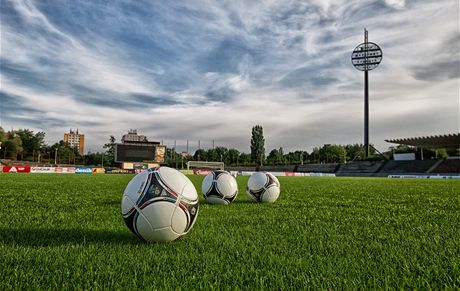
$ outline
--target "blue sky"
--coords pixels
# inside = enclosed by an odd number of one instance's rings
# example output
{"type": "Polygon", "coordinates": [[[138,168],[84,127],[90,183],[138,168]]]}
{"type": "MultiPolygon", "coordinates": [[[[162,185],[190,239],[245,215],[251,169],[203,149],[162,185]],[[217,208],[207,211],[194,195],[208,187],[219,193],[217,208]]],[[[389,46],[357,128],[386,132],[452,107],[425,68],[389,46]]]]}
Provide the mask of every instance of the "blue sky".
{"type": "Polygon", "coordinates": [[[96,152],[113,135],[119,140],[128,129],[136,128],[150,139],[172,145],[176,139],[179,151],[183,149],[188,138],[192,152],[200,139],[202,147],[221,145],[248,152],[252,125],[261,124],[264,129],[267,150],[282,147],[286,150],[303,149],[309,151],[314,147],[329,143],[342,144],[363,142],[363,73],[353,68],[350,61],[351,51],[363,41],[363,27],[369,29],[369,40],[380,45],[383,51],[383,60],[379,67],[370,73],[370,139],[382,151],[390,146],[383,139],[459,132],[459,111],[460,61],[459,2],[455,0],[429,1],[390,0],[310,1],[65,1],[1,1],[1,126],[6,129],[29,128],[36,131],[46,131],[48,144],[63,139],[63,132],[77,128],[86,135],[86,148],[96,152]]]}

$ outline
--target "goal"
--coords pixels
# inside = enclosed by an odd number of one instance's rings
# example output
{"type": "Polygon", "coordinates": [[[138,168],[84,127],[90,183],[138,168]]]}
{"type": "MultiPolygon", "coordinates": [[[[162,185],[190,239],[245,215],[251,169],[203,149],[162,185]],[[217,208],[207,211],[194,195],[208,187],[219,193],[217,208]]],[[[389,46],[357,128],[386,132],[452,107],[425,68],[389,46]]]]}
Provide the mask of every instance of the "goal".
{"type": "Polygon", "coordinates": [[[196,161],[188,161],[187,164],[187,170],[194,169],[224,169],[224,163],[222,162],[214,162],[196,161]]]}

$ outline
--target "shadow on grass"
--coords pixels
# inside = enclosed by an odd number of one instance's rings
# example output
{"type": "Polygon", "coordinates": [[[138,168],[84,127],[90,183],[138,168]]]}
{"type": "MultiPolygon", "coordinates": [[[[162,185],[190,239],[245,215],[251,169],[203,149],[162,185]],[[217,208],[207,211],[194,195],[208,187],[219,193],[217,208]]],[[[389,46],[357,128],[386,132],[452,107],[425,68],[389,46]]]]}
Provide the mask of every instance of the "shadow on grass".
{"type": "Polygon", "coordinates": [[[55,246],[71,244],[125,244],[130,244],[135,245],[144,243],[132,234],[128,232],[121,232],[102,230],[69,229],[36,228],[34,229],[28,228],[14,229],[0,228],[0,244],[8,245],[27,246],[55,246]]]}

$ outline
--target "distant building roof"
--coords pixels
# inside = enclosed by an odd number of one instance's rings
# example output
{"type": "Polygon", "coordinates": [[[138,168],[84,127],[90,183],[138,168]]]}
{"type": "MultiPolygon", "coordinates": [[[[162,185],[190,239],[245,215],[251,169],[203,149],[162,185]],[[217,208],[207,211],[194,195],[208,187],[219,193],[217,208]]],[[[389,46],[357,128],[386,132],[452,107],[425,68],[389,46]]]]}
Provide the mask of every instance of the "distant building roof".
{"type": "Polygon", "coordinates": [[[438,148],[451,148],[455,149],[460,148],[460,133],[453,133],[455,134],[436,135],[432,136],[420,137],[405,138],[395,139],[389,139],[384,141],[391,143],[400,144],[433,149],[438,148]]]}
{"type": "Polygon", "coordinates": [[[148,142],[146,136],[142,135],[138,135],[136,129],[130,129],[128,132],[128,134],[124,134],[122,137],[122,141],[123,143],[128,142],[148,142]]]}

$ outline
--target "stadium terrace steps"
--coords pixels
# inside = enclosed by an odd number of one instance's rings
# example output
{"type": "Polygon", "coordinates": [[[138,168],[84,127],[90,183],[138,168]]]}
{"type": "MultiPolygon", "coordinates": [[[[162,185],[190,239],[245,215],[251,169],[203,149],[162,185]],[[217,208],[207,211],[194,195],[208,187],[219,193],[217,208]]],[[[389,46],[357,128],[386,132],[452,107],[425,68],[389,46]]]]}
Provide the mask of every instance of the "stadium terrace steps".
{"type": "Polygon", "coordinates": [[[308,173],[335,173],[339,165],[340,164],[334,163],[329,163],[325,164],[309,164],[299,165],[297,168],[297,172],[308,173]]]}
{"type": "Polygon", "coordinates": [[[439,159],[441,160],[437,160],[426,172],[428,173],[432,173],[443,161],[443,159],[439,159]]]}
{"type": "Polygon", "coordinates": [[[433,167],[439,160],[422,160],[402,161],[398,161],[390,160],[381,168],[380,173],[395,174],[418,173],[427,173],[429,169],[433,167]]]}
{"type": "Polygon", "coordinates": [[[274,166],[267,165],[266,166],[262,166],[258,167],[258,171],[275,172],[295,172],[296,168],[296,165],[281,165],[277,166],[273,165],[274,166]]]}
{"type": "Polygon", "coordinates": [[[246,167],[242,166],[240,167],[225,167],[225,170],[228,171],[241,171],[254,172],[256,171],[256,167],[246,167]]]}
{"type": "Polygon", "coordinates": [[[377,173],[382,167],[385,163],[385,161],[355,161],[353,162],[348,163],[344,164],[341,164],[338,169],[336,175],[339,176],[360,176],[367,175],[372,176],[372,174],[377,173]]]}
{"type": "Polygon", "coordinates": [[[442,162],[438,164],[436,168],[432,169],[431,173],[460,173],[460,159],[445,159],[440,161],[442,162]]]}

